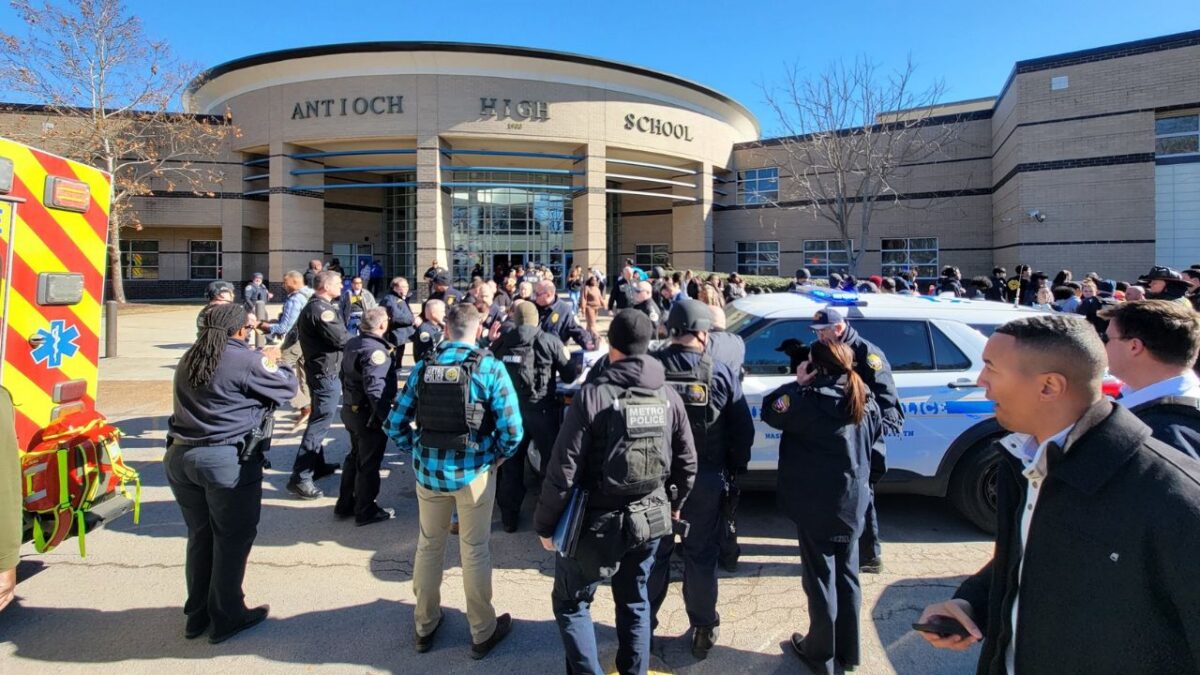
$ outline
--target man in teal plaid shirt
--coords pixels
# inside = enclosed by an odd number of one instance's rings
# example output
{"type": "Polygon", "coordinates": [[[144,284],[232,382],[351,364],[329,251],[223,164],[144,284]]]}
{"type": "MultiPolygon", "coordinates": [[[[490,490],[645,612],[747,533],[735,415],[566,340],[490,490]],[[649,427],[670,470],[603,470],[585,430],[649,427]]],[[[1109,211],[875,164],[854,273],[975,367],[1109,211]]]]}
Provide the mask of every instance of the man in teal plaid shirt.
{"type": "Polygon", "coordinates": [[[445,547],[454,510],[458,512],[463,581],[472,638],[471,658],[484,658],[512,630],[510,614],[497,617],[492,603],[491,562],[489,543],[496,482],[494,468],[515,453],[522,436],[523,423],[515,389],[503,364],[477,347],[483,317],[470,303],[455,304],[447,317],[447,336],[429,361],[417,361],[383,429],[402,452],[412,453],[418,501],[420,529],[413,569],[413,590],[415,598],[415,650],[428,652],[443,618],[440,602],[445,547]]]}

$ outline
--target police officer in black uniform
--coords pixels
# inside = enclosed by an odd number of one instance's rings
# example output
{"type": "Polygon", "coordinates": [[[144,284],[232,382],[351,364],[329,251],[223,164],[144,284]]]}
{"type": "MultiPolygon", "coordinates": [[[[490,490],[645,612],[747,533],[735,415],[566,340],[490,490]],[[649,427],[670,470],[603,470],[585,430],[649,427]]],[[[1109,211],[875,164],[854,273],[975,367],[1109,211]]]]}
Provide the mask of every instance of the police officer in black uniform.
{"type": "Polygon", "coordinates": [[[540,281],[534,287],[534,298],[539,310],[539,324],[542,330],[557,335],[564,344],[569,340],[573,340],[587,351],[595,349],[593,336],[584,328],[577,323],[572,307],[569,302],[558,298],[554,283],[550,281],[540,281]]]}
{"type": "Polygon", "coordinates": [[[446,305],[440,300],[430,300],[425,303],[424,310],[424,320],[417,329],[414,335],[414,361],[423,360],[435,353],[437,345],[442,341],[445,331],[445,323],[446,305]]]}
{"type": "MultiPolygon", "coordinates": [[[[746,472],[754,433],[753,420],[737,375],[726,363],[712,359],[705,349],[712,326],[712,312],[707,303],[687,298],[674,304],[666,323],[671,340],[668,348],[652,354],[664,364],[667,383],[677,392],[684,403],[697,452],[698,468],[693,489],[682,509],[681,519],[689,524],[689,530],[682,540],[682,556],[684,560],[684,602],[693,631],[692,652],[697,659],[705,659],[719,634],[719,615],[716,608],[718,588],[716,572],[720,550],[723,498],[729,477],[746,472]]],[[[669,536],[660,542],[648,586],[653,614],[652,625],[657,625],[657,613],[667,594],[670,560],[674,547],[674,536],[669,536]]]]}
{"type": "Polygon", "coordinates": [[[337,517],[354,517],[358,526],[389,520],[395,514],[393,509],[380,507],[376,502],[380,486],[380,468],[387,441],[382,425],[390,410],[397,391],[397,365],[391,353],[392,348],[384,338],[389,321],[387,309],[376,307],[364,311],[360,326],[361,334],[350,338],[345,347],[342,364],[343,403],[340,415],[350,436],[351,450],[342,467],[341,487],[335,510],[337,517]]]}
{"type": "MultiPolygon", "coordinates": [[[[451,275],[444,271],[437,274],[434,278],[431,285],[432,290],[425,304],[427,305],[429,300],[441,300],[445,305],[447,311],[456,303],[463,301],[464,297],[462,293],[452,286],[451,275]]],[[[424,313],[424,305],[421,312],[424,313]]]]}
{"type": "Polygon", "coordinates": [[[865,524],[859,546],[861,564],[859,569],[865,573],[878,573],[882,570],[881,548],[874,499],[874,487],[886,471],[886,457],[885,436],[903,433],[904,417],[890,365],[882,351],[859,335],[847,322],[844,314],[835,307],[828,307],[815,313],[811,328],[822,342],[840,341],[850,346],[854,353],[854,369],[870,389],[881,412],[882,418],[881,433],[875,441],[871,451],[870,500],[866,511],[865,524]]]}
{"type": "Polygon", "coordinates": [[[391,290],[380,300],[380,306],[387,310],[389,318],[388,330],[385,337],[393,349],[393,358],[398,368],[402,362],[406,346],[413,336],[416,330],[414,326],[416,321],[408,302],[410,293],[408,281],[403,277],[394,277],[391,283],[391,290]]]}
{"type": "Polygon", "coordinates": [[[494,356],[504,364],[514,384],[519,399],[524,433],[516,454],[498,468],[497,502],[500,508],[503,530],[511,533],[517,530],[520,509],[525,497],[525,467],[527,458],[530,467],[539,475],[544,475],[546,463],[561,424],[561,409],[557,392],[558,379],[571,383],[579,376],[579,369],[563,344],[555,335],[541,331],[538,325],[537,311],[533,303],[522,301],[515,307],[516,329],[502,335],[491,347],[494,356]]]}
{"type": "Polygon", "coordinates": [[[325,462],[323,444],[338,406],[342,353],[349,336],[341,316],[331,302],[341,294],[342,278],[337,272],[325,271],[317,275],[313,295],[302,310],[295,324],[305,363],[306,376],[312,398],[312,411],[295,460],[287,489],[302,499],[318,499],[323,493],[313,482],[336,472],[338,465],[325,462]]]}
{"type": "Polygon", "coordinates": [[[269,426],[273,408],[289,401],[296,394],[297,380],[291,370],[247,346],[244,338],[252,327],[242,304],[228,303],[207,310],[198,340],[182,357],[174,378],[174,411],[168,423],[168,445],[163,461],[165,473],[188,529],[187,559],[185,569],[187,589],[185,638],[195,639],[211,628],[210,642],[219,643],[267,618],[268,606],[249,609],[245,606],[242,585],[248,557],[256,535],[261,509],[264,441],[269,442],[269,426]]]}
{"type": "Polygon", "coordinates": [[[230,303],[234,301],[234,288],[229,282],[218,280],[209,283],[206,288],[205,295],[207,303],[198,314],[196,322],[198,332],[202,330],[205,324],[204,319],[207,312],[212,308],[221,305],[230,303]]]}
{"type": "Polygon", "coordinates": [[[566,652],[568,673],[602,673],[589,606],[601,580],[611,577],[619,645],[615,661],[618,673],[646,672],[652,631],[646,584],[660,539],[668,534],[690,492],[696,471],[696,458],[690,426],[680,397],[667,383],[661,362],[646,354],[654,327],[643,313],[628,308],[618,313],[609,328],[609,366],[575,395],[554,446],[535,515],[535,528],[546,550],[556,550],[552,535],[577,488],[587,492],[585,517],[575,550],[557,556],[552,604],[566,652]]]}

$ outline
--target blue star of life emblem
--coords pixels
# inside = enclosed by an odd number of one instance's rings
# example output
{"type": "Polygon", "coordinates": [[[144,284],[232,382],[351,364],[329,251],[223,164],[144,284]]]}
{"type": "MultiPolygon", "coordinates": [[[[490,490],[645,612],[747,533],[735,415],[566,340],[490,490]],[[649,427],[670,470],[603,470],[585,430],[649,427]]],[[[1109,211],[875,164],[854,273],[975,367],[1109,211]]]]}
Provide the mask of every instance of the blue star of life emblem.
{"type": "Polygon", "coordinates": [[[35,363],[44,363],[51,368],[59,368],[64,358],[70,358],[78,352],[79,347],[75,341],[81,336],[76,325],[66,326],[64,320],[53,320],[49,329],[39,328],[37,334],[42,338],[42,342],[31,352],[35,363]]]}

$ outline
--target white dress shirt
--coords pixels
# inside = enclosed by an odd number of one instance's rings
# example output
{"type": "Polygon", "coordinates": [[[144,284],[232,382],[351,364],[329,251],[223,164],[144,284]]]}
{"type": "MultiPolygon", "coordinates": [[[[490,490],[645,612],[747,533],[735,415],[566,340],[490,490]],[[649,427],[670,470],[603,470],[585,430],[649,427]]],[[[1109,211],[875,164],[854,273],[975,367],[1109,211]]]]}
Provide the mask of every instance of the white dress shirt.
{"type": "Polygon", "coordinates": [[[1128,409],[1156,399],[1168,396],[1176,396],[1200,398],[1200,380],[1194,372],[1190,370],[1184,374],[1154,383],[1137,390],[1133,390],[1124,385],[1121,390],[1123,396],[1117,401],[1128,409]]]}
{"type": "Polygon", "coordinates": [[[1047,472],[1046,449],[1052,441],[1062,447],[1075,424],[1073,423],[1039,445],[1033,435],[1021,434],[1013,434],[1002,441],[1002,445],[1026,466],[1023,473],[1028,482],[1026,504],[1021,513],[1021,545],[1018,575],[1018,589],[1013,603],[1011,619],[1012,629],[1012,638],[1006,649],[1005,655],[1007,672],[1011,675],[1015,675],[1015,646],[1017,638],[1017,622],[1020,593],[1020,582],[1023,571],[1023,560],[1033,515],[1047,472]]]}

